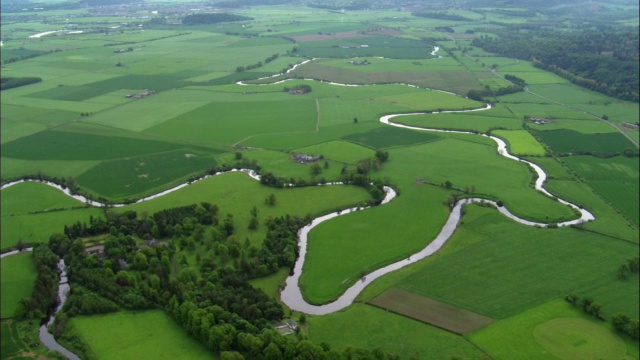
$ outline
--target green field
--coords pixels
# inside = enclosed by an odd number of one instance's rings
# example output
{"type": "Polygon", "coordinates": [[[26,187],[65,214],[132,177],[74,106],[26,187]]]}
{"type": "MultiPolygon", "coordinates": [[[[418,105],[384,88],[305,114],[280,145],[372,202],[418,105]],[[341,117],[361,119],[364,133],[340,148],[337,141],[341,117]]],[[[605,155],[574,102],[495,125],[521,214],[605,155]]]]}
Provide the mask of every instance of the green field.
{"type": "Polygon", "coordinates": [[[173,319],[160,310],[153,310],[142,312],[121,312],[107,315],[79,316],[70,320],[68,325],[73,327],[83,342],[87,344],[90,350],[97,358],[106,359],[141,358],[170,359],[180,358],[193,359],[209,359],[213,356],[204,346],[186,334],[173,319]]]}
{"type": "Polygon", "coordinates": [[[572,156],[564,159],[568,166],[579,174],[586,182],[591,187],[603,198],[608,201],[636,225],[639,225],[640,213],[638,200],[640,196],[637,184],[638,180],[639,166],[637,158],[629,158],[620,156],[609,159],[603,159],[585,156],[572,156]]]}
{"type": "MultiPolygon", "coordinates": [[[[82,195],[114,203],[127,202],[167,190],[217,168],[251,167],[306,186],[273,188],[238,172],[206,178],[152,200],[120,207],[92,208],[38,182],[14,185],[1,191],[1,247],[4,251],[20,242],[43,243],[66,226],[115,217],[121,222],[108,232],[123,232],[124,213],[132,210],[146,220],[158,211],[205,202],[219,206],[218,220],[232,216],[234,233],[227,241],[210,225],[202,233],[158,240],[170,242],[172,271],[162,274],[155,304],[166,308],[170,296],[207,306],[216,303],[176,283],[183,257],[200,278],[233,280],[264,272],[248,268],[254,264],[276,270],[272,258],[263,258],[268,219],[285,215],[314,217],[370,202],[373,196],[363,188],[349,185],[315,186],[319,182],[345,181],[346,175],[361,182],[367,170],[361,160],[372,158],[378,149],[389,153],[388,162],[372,164],[365,181],[390,184],[399,194],[391,203],[345,215],[323,223],[311,231],[300,285],[306,301],[319,304],[333,300],[368,273],[424,249],[440,231],[456,198],[477,197],[499,201],[518,218],[551,224],[577,218],[578,212],[534,189],[536,175],[526,164],[499,156],[495,142],[486,136],[397,128],[379,122],[382,116],[400,113],[392,121],[426,129],[456,130],[494,135],[507,141],[510,152],[541,166],[549,175],[544,187],[554,195],[588,209],[597,219],[574,227],[542,228],[520,225],[489,206],[467,205],[452,238],[433,256],[375,280],[348,308],[326,316],[308,315],[298,334],[288,335],[297,348],[320,346],[340,351],[352,348],[382,349],[405,359],[638,359],[638,343],[612,332],[611,317],[621,312],[638,319],[640,284],[637,273],[619,278],[619,266],[638,254],[640,218],[637,146],[620,132],[638,142],[640,134],[632,125],[640,116],[638,103],[616,99],[571,83],[584,74],[556,75],[522,58],[547,61],[525,45],[504,50],[505,57],[478,47],[478,41],[521,33],[548,34],[596,29],[604,34],[638,25],[638,5],[616,0],[596,0],[590,4],[484,3],[329,2],[229,1],[211,4],[152,1],[114,6],[74,5],[55,0],[21,5],[7,0],[2,5],[2,78],[39,77],[43,81],[2,91],[1,156],[2,183],[29,176],[76,182],[82,195]],[[186,14],[219,10],[252,19],[191,26],[180,24],[186,14]],[[586,316],[560,299],[572,292],[602,304],[603,322],[586,316]],[[513,75],[527,82],[523,91],[476,101],[470,90],[496,91],[509,85],[503,76],[513,75]],[[219,244],[242,244],[240,254],[228,260],[219,244]],[[314,163],[296,163],[294,153],[323,156],[314,163]],[[257,210],[258,229],[249,230],[253,209],[257,210]],[[312,91],[303,94],[287,91],[298,86],[312,91]],[[273,207],[264,202],[272,193],[278,199],[273,207]],[[531,118],[547,118],[549,122],[537,126],[531,118]],[[29,36],[55,29],[59,32],[40,37],[29,36]],[[483,108],[490,102],[490,110],[455,112],[483,108]],[[432,12],[425,18],[412,13],[432,12]]],[[[97,359],[162,358],[227,358],[230,354],[210,353],[164,313],[157,310],[70,318],[61,340],[97,359]]],[[[35,275],[29,254],[2,259],[2,319],[10,317],[20,297],[29,296],[35,275]]],[[[16,322],[2,322],[2,358],[54,357],[37,345],[37,323],[16,322]]],[[[636,40],[614,37],[604,45],[599,37],[580,60],[588,62],[604,55],[614,65],[622,58],[637,64],[636,40]]],[[[291,269],[284,267],[269,275],[248,281],[277,300],[291,269]]],[[[149,277],[135,265],[127,274],[137,277],[136,292],[155,298],[149,277]]],[[[266,324],[260,315],[260,325],[224,319],[241,333],[266,324]]],[[[240,336],[231,346],[248,358],[261,357],[262,350],[245,351],[240,336]]],[[[549,35],[547,51],[576,47],[549,35]]],[[[82,241],[107,241],[109,234],[82,234],[82,241]]],[[[285,318],[301,320],[301,314],[283,305],[285,318]]],[[[615,86],[634,81],[620,71],[615,86]]],[[[102,261],[91,256],[91,269],[101,270],[102,261]]],[[[598,76],[606,76],[610,68],[599,67],[598,76]]]]}
{"type": "Polygon", "coordinates": [[[491,133],[501,138],[507,142],[508,146],[509,152],[515,155],[545,155],[546,151],[538,141],[528,132],[524,130],[514,130],[510,131],[500,130],[496,130],[491,133]]]}
{"type": "Polygon", "coordinates": [[[562,153],[590,152],[599,153],[619,153],[627,149],[631,149],[634,145],[621,134],[617,133],[589,134],[583,134],[570,130],[550,130],[546,131],[536,131],[536,135],[554,151],[562,153]]]}
{"type": "Polygon", "coordinates": [[[88,222],[91,217],[97,218],[104,217],[104,212],[97,208],[88,208],[82,203],[68,197],[58,190],[42,184],[26,182],[14,185],[2,190],[2,207],[1,248],[5,249],[14,246],[21,240],[25,243],[43,243],[48,241],[51,234],[55,232],[62,233],[65,225],[70,225],[80,221],[88,222]]]}
{"type": "Polygon", "coordinates": [[[539,229],[523,226],[504,219],[494,210],[477,206],[469,206],[462,226],[449,241],[457,247],[445,256],[435,258],[416,272],[399,283],[401,288],[497,319],[506,318],[572,292],[591,296],[603,302],[603,315],[611,316],[623,311],[637,317],[638,309],[633,305],[638,303],[637,283],[619,287],[612,284],[616,278],[615,269],[638,250],[637,245],[569,228],[555,229],[539,229]],[[610,300],[621,298],[620,302],[610,300]],[[610,302],[604,302],[606,296],[610,302]],[[622,308],[621,303],[628,304],[622,308]]]}
{"type": "Polygon", "coordinates": [[[350,206],[362,204],[370,198],[369,194],[361,188],[350,186],[335,186],[307,187],[284,189],[269,188],[241,173],[231,173],[209,178],[192,184],[180,190],[159,198],[133,205],[129,205],[118,209],[117,211],[133,210],[139,213],[146,212],[150,214],[166,208],[184,206],[205,201],[218,205],[222,213],[233,213],[237,234],[240,239],[249,238],[253,243],[260,244],[264,238],[266,230],[263,225],[257,232],[251,232],[246,228],[250,220],[250,211],[254,205],[259,211],[260,222],[264,223],[269,216],[281,216],[286,214],[302,216],[324,214],[350,206]],[[276,206],[267,206],[264,201],[271,193],[275,194],[277,201],[276,206]]]}
{"type": "Polygon", "coordinates": [[[344,311],[320,317],[309,317],[307,321],[309,325],[309,338],[315,342],[326,342],[336,349],[344,349],[348,347],[355,347],[375,349],[380,348],[399,355],[403,358],[432,358],[447,359],[456,357],[463,358],[481,358],[482,351],[475,347],[462,337],[417,321],[371,306],[362,304],[356,304],[344,311]]]}
{"type": "Polygon", "coordinates": [[[37,274],[36,269],[31,252],[22,253],[2,258],[1,263],[2,269],[1,273],[2,277],[1,282],[2,296],[1,317],[4,319],[13,317],[21,299],[30,297],[37,274]]]}
{"type": "Polygon", "coordinates": [[[493,320],[484,316],[422,296],[415,294],[399,288],[391,288],[368,303],[393,312],[406,316],[455,333],[462,334],[470,332],[489,325],[493,320]]]}
{"type": "Polygon", "coordinates": [[[559,358],[568,360],[592,358],[633,359],[638,357],[639,352],[637,343],[622,337],[615,333],[604,323],[586,316],[563,300],[558,299],[546,303],[517,315],[497,322],[485,328],[468,335],[470,341],[482,348],[491,356],[496,359],[555,359],[559,358]],[[508,338],[508,342],[498,340],[508,338]]]}

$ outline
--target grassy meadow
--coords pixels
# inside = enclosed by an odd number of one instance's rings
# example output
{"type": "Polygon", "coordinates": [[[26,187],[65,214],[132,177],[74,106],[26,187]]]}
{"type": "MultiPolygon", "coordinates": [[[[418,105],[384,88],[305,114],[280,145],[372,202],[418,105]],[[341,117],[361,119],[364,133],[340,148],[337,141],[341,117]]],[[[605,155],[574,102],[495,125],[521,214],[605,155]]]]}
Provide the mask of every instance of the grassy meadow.
{"type": "MultiPolygon", "coordinates": [[[[311,233],[300,285],[306,300],[319,305],[336,298],[363,275],[426,247],[440,231],[454,198],[479,197],[500,201],[514,214],[531,221],[554,223],[576,218],[576,211],[534,190],[535,174],[524,164],[499,156],[494,141],[484,136],[400,129],[379,123],[381,115],[422,113],[396,117],[392,121],[429,129],[449,129],[497,135],[508,143],[509,151],[541,166],[549,175],[545,187],[555,195],[589,209],[597,220],[571,228],[534,228],[515,223],[488,206],[466,205],[461,223],[448,243],[433,256],[376,280],[347,309],[325,316],[309,316],[301,332],[315,343],[325,342],[334,349],[380,348],[405,358],[522,359],[639,358],[638,342],[616,335],[609,326],[611,316],[622,312],[637,320],[640,288],[637,274],[621,280],[616,274],[621,264],[637,254],[639,239],[637,129],[622,124],[638,122],[639,106],[579,87],[526,61],[501,57],[471,45],[474,36],[496,36],[487,30],[548,21],[547,14],[520,8],[451,9],[445,14],[463,16],[467,20],[421,18],[402,8],[339,11],[296,5],[242,7],[231,11],[254,19],[240,22],[184,26],[177,15],[167,15],[167,23],[149,22],[151,17],[171,13],[174,4],[147,1],[125,16],[79,9],[27,11],[2,14],[2,77],[40,77],[43,81],[2,91],[1,184],[20,178],[40,175],[76,182],[83,194],[113,202],[138,199],[169,189],[211,169],[244,161],[283,178],[309,182],[340,181],[343,171],[356,171],[358,163],[383,149],[390,159],[368,175],[392,185],[399,195],[392,203],[342,216],[317,226],[311,233]],[[485,99],[493,108],[482,111],[436,113],[485,107],[484,103],[466,98],[468,91],[506,87],[505,75],[514,75],[526,81],[526,91],[485,99]],[[561,299],[571,291],[601,303],[606,323],[586,317],[561,299]],[[433,316],[447,324],[455,315],[475,316],[482,328],[460,335],[429,324],[433,316]],[[320,156],[321,174],[312,176],[312,163],[298,163],[291,158],[296,153],[320,156]],[[77,33],[60,32],[34,39],[30,35],[65,28],[72,22],[77,33]],[[420,321],[395,313],[414,314],[426,304],[437,310],[422,312],[420,321]],[[311,88],[306,94],[287,91],[299,86],[311,88]],[[531,117],[548,118],[548,124],[533,124],[531,117]],[[392,311],[371,305],[376,299],[392,311]],[[392,295],[412,294],[409,300],[392,295]]],[[[267,187],[240,172],[206,178],[159,198],[108,210],[116,215],[132,210],[142,215],[205,201],[219,206],[221,217],[232,214],[237,238],[259,248],[265,239],[267,219],[281,215],[316,216],[367,203],[372,197],[363,187],[347,186],[267,187]],[[258,209],[259,229],[248,230],[252,207],[258,209]],[[264,202],[271,193],[278,199],[274,207],[264,202]]],[[[79,338],[97,359],[148,358],[209,358],[214,357],[161,310],[71,317],[67,334],[79,338]]],[[[26,182],[1,190],[1,249],[5,250],[21,242],[43,243],[67,225],[105,217],[105,209],[89,207],[46,185],[26,182]]],[[[20,298],[31,294],[35,272],[29,253],[2,259],[2,319],[11,317],[20,298]]],[[[31,356],[17,331],[15,323],[3,322],[2,358],[31,356]]],[[[202,256],[212,258],[215,266],[231,266],[200,242],[194,250],[180,249],[171,261],[185,260],[199,272],[202,256]]],[[[284,269],[250,283],[277,299],[290,269],[284,269]]],[[[606,4],[601,11],[632,11],[638,7],[606,4]]],[[[613,21],[637,26],[636,19],[613,21]]]]}
{"type": "Polygon", "coordinates": [[[205,347],[187,334],[176,322],[159,309],[141,312],[121,312],[105,315],[79,316],[70,320],[69,324],[97,358],[104,359],[113,359],[151,357],[159,359],[173,359],[178,357],[192,359],[211,359],[212,355],[205,347]]]}
{"type": "Polygon", "coordinates": [[[2,319],[12,318],[19,305],[21,299],[30,297],[36,279],[37,273],[31,252],[24,252],[19,254],[2,258],[1,263],[2,270],[1,289],[2,298],[1,315],[2,319]]]}

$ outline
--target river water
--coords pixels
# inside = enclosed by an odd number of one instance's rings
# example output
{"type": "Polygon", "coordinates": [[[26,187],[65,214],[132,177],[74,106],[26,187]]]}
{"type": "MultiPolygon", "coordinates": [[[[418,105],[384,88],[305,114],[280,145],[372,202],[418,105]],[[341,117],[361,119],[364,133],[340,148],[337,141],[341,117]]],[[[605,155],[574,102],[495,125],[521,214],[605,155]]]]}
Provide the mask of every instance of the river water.
{"type": "MultiPolygon", "coordinates": [[[[494,206],[503,215],[519,223],[530,226],[546,227],[550,224],[534,222],[519,218],[511,213],[504,207],[499,205],[495,202],[478,198],[461,199],[455,203],[445,224],[436,238],[420,251],[411,255],[407,258],[393,263],[367,274],[349,288],[335,301],[322,305],[312,305],[305,301],[298,283],[303,269],[307,250],[308,234],[315,227],[321,223],[335,217],[347,214],[357,209],[350,209],[340,212],[318,217],[299,231],[299,256],[294,266],[293,274],[286,279],[285,287],[281,293],[281,299],[287,306],[293,310],[316,315],[324,315],[339,311],[351,305],[362,291],[377,278],[410,265],[433,254],[441,248],[452,235],[457,227],[461,216],[461,209],[463,205],[473,203],[485,203],[494,206]]],[[[500,138],[483,134],[475,134],[470,132],[420,128],[392,122],[391,119],[402,116],[423,115],[425,113],[413,113],[409,114],[394,114],[381,117],[380,122],[392,126],[414,130],[425,131],[458,133],[489,137],[497,143],[497,153],[509,159],[525,163],[534,169],[538,177],[535,183],[535,188],[547,196],[555,198],[560,202],[570,206],[580,212],[581,216],[577,219],[557,224],[559,226],[567,226],[594,220],[595,218],[590,212],[564,200],[557,198],[546,190],[543,186],[546,179],[546,173],[537,165],[519,158],[508,153],[506,143],[500,138]]],[[[479,111],[491,109],[491,105],[487,104],[484,108],[458,111],[441,111],[443,113],[479,111]]]]}
{"type": "MultiPolygon", "coordinates": [[[[546,227],[550,224],[532,222],[518,217],[509,212],[505,207],[499,207],[495,202],[478,198],[462,199],[455,203],[451,211],[450,215],[438,236],[423,249],[403,260],[395,262],[368,274],[362,278],[335,301],[322,305],[313,305],[306,302],[298,285],[299,279],[302,272],[307,250],[307,235],[316,226],[335,217],[366,209],[362,207],[348,209],[318,217],[299,231],[299,256],[294,266],[293,274],[287,278],[285,287],[281,293],[281,299],[287,306],[294,310],[306,313],[319,315],[332,313],[343,309],[351,304],[365,287],[378,278],[386,274],[410,265],[431,255],[441,248],[454,232],[458,224],[462,206],[471,203],[485,203],[493,205],[500,213],[513,220],[525,225],[532,226],[546,227]]],[[[426,113],[411,113],[407,114],[392,114],[381,117],[380,122],[390,126],[414,130],[423,131],[456,133],[487,137],[496,142],[498,153],[506,158],[527,164],[535,171],[538,177],[535,183],[535,188],[539,191],[580,212],[581,216],[577,219],[557,224],[557,226],[566,226],[594,220],[595,218],[589,211],[567,201],[556,197],[546,190],[543,186],[547,176],[541,167],[535,164],[519,158],[508,153],[506,144],[502,139],[492,136],[461,131],[422,128],[392,122],[391,119],[403,116],[423,115],[426,113]]],[[[108,205],[81,196],[72,194],[69,189],[48,181],[31,179],[15,181],[1,186],[0,190],[27,181],[36,181],[58,189],[67,195],[91,206],[101,207],[108,205]]],[[[209,177],[224,174],[219,172],[213,175],[207,175],[193,181],[182,184],[154,195],[137,200],[135,204],[157,198],[178,190],[192,183],[209,177]]],[[[76,356],[56,343],[43,325],[40,332],[43,343],[59,347],[68,352],[72,356],[76,356]]],[[[61,304],[54,314],[57,313],[66,299],[66,293],[69,288],[64,274],[64,284],[61,277],[60,296],[61,304]]],[[[395,199],[396,193],[391,187],[385,187],[386,194],[381,206],[395,199]]],[[[481,111],[491,109],[491,105],[487,104],[481,108],[465,110],[451,110],[431,113],[448,113],[481,111]]],[[[241,171],[259,182],[260,176],[255,171],[248,169],[233,169],[229,172],[241,171]]],[[[352,84],[341,84],[328,82],[333,85],[350,86],[364,86],[352,84]]],[[[128,204],[110,204],[107,206],[120,207],[128,204]]],[[[342,183],[317,184],[320,185],[338,185],[342,183]]],[[[296,65],[296,67],[307,62],[306,61],[296,65]]],[[[49,322],[53,321],[53,316],[49,322]]]]}

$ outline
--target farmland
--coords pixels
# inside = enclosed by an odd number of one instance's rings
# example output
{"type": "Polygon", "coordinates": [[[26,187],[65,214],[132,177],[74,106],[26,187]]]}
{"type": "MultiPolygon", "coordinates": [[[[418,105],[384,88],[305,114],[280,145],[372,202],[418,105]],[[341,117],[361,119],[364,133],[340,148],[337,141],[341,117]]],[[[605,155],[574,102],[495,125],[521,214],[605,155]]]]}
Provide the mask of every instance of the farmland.
{"type": "Polygon", "coordinates": [[[181,330],[173,320],[161,311],[148,311],[137,313],[122,313],[107,315],[97,315],[89,317],[78,317],[72,320],[71,325],[78,335],[88,346],[93,355],[102,359],[118,359],[145,356],[150,356],[156,358],[173,358],[186,356],[193,359],[209,359],[210,355],[204,347],[181,330]]]}
{"type": "Polygon", "coordinates": [[[18,255],[2,259],[2,279],[1,283],[2,291],[2,308],[1,317],[4,319],[13,317],[21,299],[30,297],[37,273],[32,257],[31,252],[25,252],[18,255]]]}
{"type": "MultiPolygon", "coordinates": [[[[598,64],[637,60],[634,38],[623,39],[609,30],[637,26],[637,5],[622,5],[611,0],[596,0],[597,12],[572,4],[512,4],[436,3],[301,2],[266,5],[174,1],[100,6],[46,1],[39,7],[2,1],[2,78],[38,78],[42,81],[2,90],[1,185],[20,179],[46,179],[96,202],[75,200],[59,190],[38,182],[17,183],[1,189],[1,251],[42,242],[69,267],[70,297],[50,329],[63,345],[84,357],[99,359],[144,358],[389,358],[388,353],[402,358],[527,359],[638,358],[637,326],[640,285],[637,267],[639,232],[638,104],[628,92],[618,99],[601,93],[593,83],[533,58],[497,54],[482,44],[529,32],[547,31],[548,51],[577,49],[558,40],[563,36],[602,27],[603,38],[591,38],[602,50],[579,57],[598,64]],[[397,262],[406,262],[436,239],[450,217],[454,202],[466,198],[488,199],[535,227],[516,222],[489,205],[464,205],[452,236],[433,254],[373,280],[372,272],[397,262]],[[350,287],[365,284],[364,290],[341,310],[325,315],[302,314],[282,290],[292,272],[301,271],[298,286],[304,302],[322,306],[340,298],[350,287]],[[509,153],[538,165],[546,172],[545,192],[536,190],[537,173],[524,162],[508,157],[486,134],[504,139],[509,153]],[[315,217],[341,214],[310,230],[305,254],[297,248],[298,230],[315,217]],[[581,215],[558,199],[570,201],[596,220],[557,227],[581,215]],[[206,14],[222,22],[188,24],[185,15],[206,14]],[[291,319],[299,324],[283,337],[272,327],[291,319]],[[563,299],[571,293],[596,306],[571,305],[563,299]],[[620,313],[629,317],[629,324],[615,330],[613,321],[620,313]],[[398,196],[381,204],[384,186],[390,186],[398,196]],[[393,124],[383,123],[380,117],[393,114],[393,124]],[[585,313],[582,308],[599,310],[597,317],[585,313]],[[345,215],[342,209],[364,207],[345,215]],[[252,178],[238,169],[253,169],[252,178]],[[467,134],[432,130],[461,130],[467,134]]],[[[33,294],[36,272],[31,255],[25,253],[2,258],[2,319],[2,358],[46,356],[35,344],[35,327],[41,319],[12,319],[19,300],[33,294]]],[[[626,88],[632,79],[620,72],[615,88],[626,88]]],[[[56,296],[56,290],[38,286],[38,294],[56,296]]],[[[599,77],[615,69],[600,65],[599,77]]]]}

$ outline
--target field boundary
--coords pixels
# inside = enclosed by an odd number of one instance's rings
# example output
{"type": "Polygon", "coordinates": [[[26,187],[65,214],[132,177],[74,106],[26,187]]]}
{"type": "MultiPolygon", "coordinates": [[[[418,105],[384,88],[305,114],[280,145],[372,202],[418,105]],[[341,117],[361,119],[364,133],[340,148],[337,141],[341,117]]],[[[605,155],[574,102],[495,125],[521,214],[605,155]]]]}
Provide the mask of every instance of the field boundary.
{"type": "Polygon", "coordinates": [[[457,334],[465,334],[480,329],[494,322],[494,319],[473,312],[456,306],[445,303],[396,287],[392,287],[367,303],[371,305],[415,320],[420,321],[457,334]]]}

